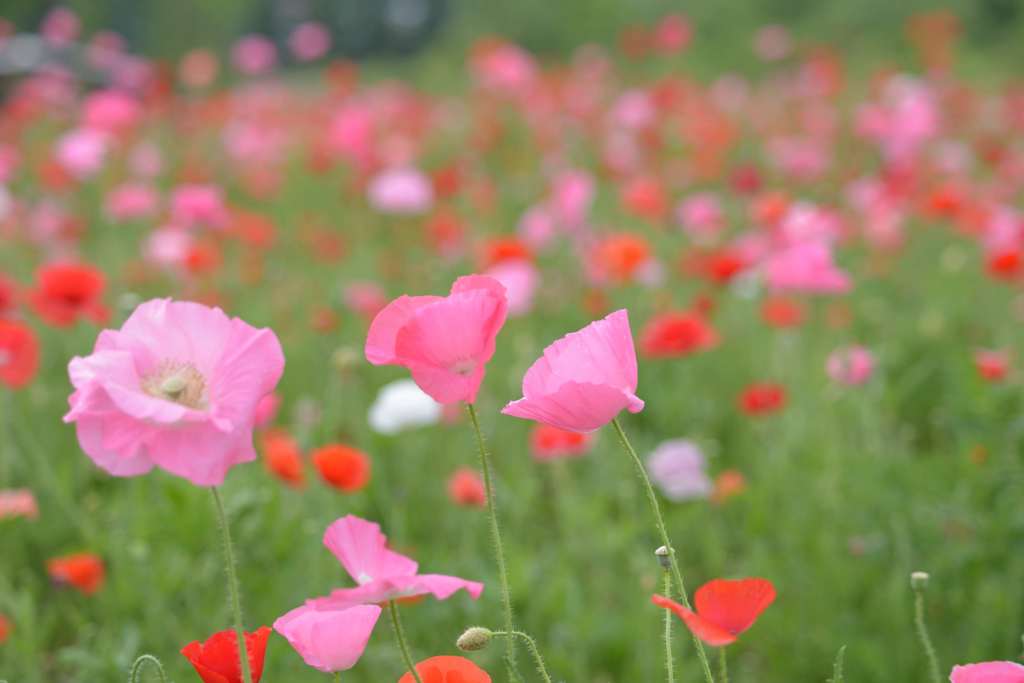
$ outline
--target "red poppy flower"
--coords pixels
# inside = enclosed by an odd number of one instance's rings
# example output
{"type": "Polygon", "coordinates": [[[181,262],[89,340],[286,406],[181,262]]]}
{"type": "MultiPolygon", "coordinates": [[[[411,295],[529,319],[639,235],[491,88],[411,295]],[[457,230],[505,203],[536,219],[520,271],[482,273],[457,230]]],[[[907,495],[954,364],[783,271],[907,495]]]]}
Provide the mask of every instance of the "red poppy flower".
{"type": "Polygon", "coordinates": [[[530,440],[531,448],[534,458],[538,460],[548,460],[583,455],[589,450],[593,438],[591,434],[573,432],[548,425],[537,423],[531,433],[530,440]]]}
{"type": "Polygon", "coordinates": [[[0,274],[0,317],[6,316],[14,311],[17,302],[18,294],[18,289],[16,283],[0,274]]]}
{"type": "Polygon", "coordinates": [[[986,270],[991,277],[1002,280],[1012,280],[1018,277],[1021,273],[1024,260],[1021,249],[1014,247],[1008,247],[991,253],[987,256],[986,265],[986,270]]]}
{"type": "Polygon", "coordinates": [[[0,383],[12,388],[21,388],[32,380],[37,370],[39,361],[39,345],[36,335],[30,327],[19,321],[0,319],[0,383]]]}
{"type": "Polygon", "coordinates": [[[297,442],[286,432],[282,430],[268,430],[261,438],[264,456],[264,463],[268,471],[287,484],[296,488],[301,488],[305,482],[305,477],[300,450],[297,442]]]}
{"type": "Polygon", "coordinates": [[[639,177],[631,180],[624,185],[620,192],[620,199],[626,212],[651,221],[660,221],[666,219],[669,209],[669,203],[667,194],[664,187],[657,179],[648,177],[639,177]]]}
{"type": "Polygon", "coordinates": [[[12,624],[8,618],[2,614],[0,614],[0,644],[4,643],[8,638],[13,628],[12,624]]]}
{"type": "Polygon", "coordinates": [[[371,465],[369,457],[363,452],[348,446],[337,444],[333,444],[323,447],[314,452],[312,456],[313,463],[323,480],[330,485],[344,492],[349,493],[360,490],[366,486],[370,478],[371,465]]]}
{"type": "Polygon", "coordinates": [[[761,316],[764,322],[773,328],[786,328],[800,326],[804,320],[804,311],[800,303],[794,300],[781,297],[773,297],[765,300],[761,306],[761,316]]]}
{"type": "MultiPolygon", "coordinates": [[[[190,662],[204,683],[243,683],[236,632],[230,629],[213,634],[203,643],[195,641],[185,646],[181,652],[190,662]]],[[[259,683],[263,670],[267,640],[272,631],[269,627],[263,626],[253,633],[245,633],[246,648],[253,683],[259,683]]]]}
{"type": "Polygon", "coordinates": [[[37,284],[30,296],[30,300],[37,314],[47,322],[58,327],[70,326],[83,317],[97,324],[102,324],[108,319],[109,313],[102,303],[101,298],[105,288],[105,278],[102,272],[90,265],[65,263],[45,266],[37,274],[37,284]]]}
{"type": "Polygon", "coordinates": [[[745,388],[739,397],[738,404],[741,410],[748,415],[755,416],[765,415],[773,413],[784,407],[786,400],[785,388],[777,383],[768,382],[764,383],[754,383],[745,388]]]}
{"type": "MultiPolygon", "coordinates": [[[[415,665],[416,671],[423,683],[491,683],[492,679],[488,674],[474,663],[466,658],[455,656],[437,656],[425,660],[415,665]]],[[[398,683],[414,683],[415,681],[411,673],[407,672],[399,679],[398,683]]]]}
{"type": "Polygon", "coordinates": [[[105,578],[105,568],[103,562],[97,555],[90,553],[77,553],[51,559],[47,563],[47,570],[52,580],[57,583],[70,585],[86,595],[91,595],[97,592],[103,585],[105,578]]]}
{"type": "Polygon", "coordinates": [[[728,248],[724,248],[708,252],[687,254],[682,263],[684,273],[701,277],[719,285],[727,284],[746,269],[748,265],[746,259],[735,250],[728,248]]]}
{"type": "Polygon", "coordinates": [[[653,358],[675,358],[712,348],[719,343],[719,335],[700,314],[685,311],[661,314],[651,319],[645,327],[641,335],[640,346],[643,354],[653,358]]]}
{"type": "Polygon", "coordinates": [[[1008,352],[1001,350],[980,349],[974,352],[974,365],[979,375],[985,380],[993,383],[1003,381],[1007,377],[1010,367],[1010,356],[1008,352]]]}
{"type": "Polygon", "coordinates": [[[627,233],[623,233],[606,237],[597,247],[594,255],[599,269],[607,273],[615,281],[628,281],[633,279],[638,273],[641,267],[650,262],[651,256],[651,247],[643,237],[627,233]]]}
{"type": "Polygon", "coordinates": [[[722,472],[715,478],[714,487],[711,497],[711,501],[717,504],[721,504],[733,497],[742,493],[746,486],[746,481],[744,476],[740,471],[733,469],[729,469],[722,472]]]}
{"type": "Polygon", "coordinates": [[[468,507],[476,507],[481,508],[486,506],[487,499],[484,485],[476,471],[466,466],[455,471],[448,481],[448,493],[450,498],[455,504],[468,507]]]}
{"type": "Polygon", "coordinates": [[[531,249],[514,237],[493,238],[484,245],[482,252],[482,265],[485,269],[502,262],[523,260],[532,261],[533,255],[531,249]]]}
{"type": "Polygon", "coordinates": [[[776,592],[771,582],[761,578],[749,578],[737,580],[714,579],[698,589],[694,599],[696,613],[662,595],[654,594],[651,601],[656,605],[669,609],[682,619],[692,633],[711,646],[724,646],[735,642],[738,635],[751,627],[759,615],[775,600],[776,592]]]}

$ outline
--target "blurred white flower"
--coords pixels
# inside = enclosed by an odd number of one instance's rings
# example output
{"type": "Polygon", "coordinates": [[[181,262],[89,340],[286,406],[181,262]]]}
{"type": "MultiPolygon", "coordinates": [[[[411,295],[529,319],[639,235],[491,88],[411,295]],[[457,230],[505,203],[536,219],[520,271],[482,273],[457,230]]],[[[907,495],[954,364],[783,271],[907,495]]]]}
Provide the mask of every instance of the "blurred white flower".
{"type": "Polygon", "coordinates": [[[442,406],[425,393],[410,379],[403,379],[387,384],[381,389],[368,414],[368,421],[371,428],[378,433],[392,435],[409,428],[434,424],[441,420],[442,406]]]}
{"type": "Polygon", "coordinates": [[[646,464],[652,480],[668,499],[676,502],[696,498],[708,498],[714,487],[705,470],[705,458],[699,447],[693,442],[683,439],[676,439],[663,442],[648,456],[646,464]]]}

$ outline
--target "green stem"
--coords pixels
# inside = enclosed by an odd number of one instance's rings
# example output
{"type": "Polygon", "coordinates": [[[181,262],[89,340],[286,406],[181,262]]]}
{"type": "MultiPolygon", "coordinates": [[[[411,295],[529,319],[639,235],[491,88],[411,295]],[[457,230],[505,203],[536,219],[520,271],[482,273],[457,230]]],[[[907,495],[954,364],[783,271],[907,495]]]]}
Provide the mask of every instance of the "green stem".
{"type": "Polygon", "coordinates": [[[210,487],[215,506],[219,525],[221,532],[230,599],[234,620],[234,624],[242,674],[244,683],[252,683],[249,661],[246,645],[238,583],[233,547],[227,518],[221,497],[216,487],[210,487]]]}
{"type": "MultiPolygon", "coordinates": [[[[667,550],[672,573],[683,605],[692,610],[687,594],[683,578],[663,519],[655,492],[642,461],[628,439],[617,418],[611,422],[625,451],[632,459],[647,495],[663,545],[667,550]]],[[[702,643],[694,634],[693,639],[703,671],[707,683],[714,683],[714,678],[711,671],[707,656],[702,643]]]]}
{"type": "Polygon", "coordinates": [[[520,631],[513,631],[509,632],[501,631],[491,633],[494,636],[500,636],[509,637],[509,641],[516,637],[522,639],[526,644],[534,660],[538,673],[546,683],[552,683],[552,680],[547,670],[535,640],[527,633],[520,631]]]}
{"type": "Polygon", "coordinates": [[[833,675],[828,683],[843,683],[844,681],[843,669],[844,657],[846,646],[843,645],[838,652],[834,662],[833,675]]]}
{"type": "Polygon", "coordinates": [[[933,683],[942,683],[942,678],[936,653],[927,628],[924,617],[924,593],[922,588],[914,588],[915,596],[915,624],[918,637],[925,652],[929,667],[930,677],[933,683]]]}
{"type": "MultiPolygon", "coordinates": [[[[664,634],[665,656],[666,679],[667,683],[674,683],[674,659],[672,649],[672,624],[674,616],[670,610],[663,610],[664,614],[664,634]]],[[[672,580],[671,575],[668,571],[664,571],[664,592],[665,596],[671,598],[672,591],[671,586],[672,580]]]]}
{"type": "Polygon", "coordinates": [[[137,683],[138,677],[142,670],[144,665],[148,663],[155,667],[161,683],[168,683],[167,677],[160,661],[155,656],[147,654],[143,654],[136,659],[130,670],[129,679],[129,683],[137,683]]]}
{"type": "Polygon", "coordinates": [[[339,671],[334,673],[334,683],[341,683],[342,677],[341,672],[339,671]]]}
{"type": "MultiPolygon", "coordinates": [[[[471,403],[467,403],[467,409],[475,434],[478,446],[480,465],[484,482],[492,541],[495,548],[505,621],[505,631],[515,633],[508,575],[500,529],[497,516],[493,482],[490,469],[489,456],[483,435],[480,428],[475,406],[471,403]]],[[[521,680],[516,667],[514,640],[509,638],[505,657],[506,665],[510,679],[521,680]]]]}
{"type": "Polygon", "coordinates": [[[721,683],[728,683],[729,679],[728,672],[726,646],[719,647],[719,675],[721,683]]]}
{"type": "Polygon", "coordinates": [[[417,683],[423,683],[412,660],[405,638],[398,611],[397,606],[394,600],[390,600],[388,603],[389,612],[396,639],[406,666],[409,671],[417,683]]]}

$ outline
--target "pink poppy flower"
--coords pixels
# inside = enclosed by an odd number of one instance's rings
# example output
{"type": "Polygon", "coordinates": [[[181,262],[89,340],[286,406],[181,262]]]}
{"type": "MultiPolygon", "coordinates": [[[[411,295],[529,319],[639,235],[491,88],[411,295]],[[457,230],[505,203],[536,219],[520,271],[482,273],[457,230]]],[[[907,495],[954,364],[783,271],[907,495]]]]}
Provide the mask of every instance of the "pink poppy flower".
{"type": "Polygon", "coordinates": [[[980,663],[954,666],[950,675],[950,683],[1024,683],[1024,666],[1014,662],[1004,661],[993,661],[980,663]]]}
{"type": "Polygon", "coordinates": [[[837,383],[853,386],[864,384],[872,375],[874,368],[874,358],[870,351],[861,346],[850,346],[850,347],[838,349],[829,355],[826,365],[826,370],[830,378],[837,383]]]}
{"type": "Polygon", "coordinates": [[[608,423],[624,408],[634,413],[643,410],[644,402],[635,395],[638,380],[636,355],[627,312],[623,309],[566,336],[548,346],[541,357],[527,371],[523,380],[523,398],[505,405],[502,414],[533,420],[573,432],[591,432],[608,423]]]}
{"type": "Polygon", "coordinates": [[[648,457],[646,465],[652,480],[669,500],[676,502],[700,498],[709,498],[715,486],[707,474],[705,457],[697,445],[687,439],[675,439],[661,443],[648,457]]]}
{"type": "Polygon", "coordinates": [[[308,665],[321,671],[330,673],[344,671],[352,668],[362,656],[370,636],[382,610],[377,605],[360,605],[338,610],[318,610],[304,604],[279,618],[273,624],[274,630],[283,635],[308,665]]]}
{"type": "Polygon", "coordinates": [[[331,37],[330,32],[326,26],[318,22],[304,22],[296,27],[289,36],[288,45],[291,52],[298,61],[307,62],[316,60],[324,56],[331,47],[331,37]]]}
{"type": "Polygon", "coordinates": [[[271,40],[261,35],[251,34],[242,37],[234,45],[232,49],[232,62],[240,73],[251,76],[267,73],[273,69],[277,61],[277,48],[271,40]]]}
{"type": "Polygon", "coordinates": [[[68,370],[74,388],[65,422],[75,423],[81,448],[99,467],[116,476],[141,475],[156,466],[204,487],[221,484],[230,466],[256,459],[251,436],[257,403],[274,388],[283,373],[284,357],[279,341],[270,329],[256,329],[241,320],[229,318],[219,309],[188,302],[159,299],[141,303],[119,330],[105,330],[99,335],[92,355],[72,358],[68,370]]]}
{"type": "Polygon", "coordinates": [[[87,128],[80,128],[67,133],[57,141],[55,152],[57,162],[72,176],[77,179],[83,179],[93,176],[103,167],[108,151],[108,138],[106,134],[87,128]]]}
{"type": "Polygon", "coordinates": [[[679,223],[691,238],[704,241],[711,240],[718,236],[724,226],[724,215],[718,197],[712,193],[704,192],[692,195],[686,199],[678,206],[677,213],[679,223]]]}
{"type": "Polygon", "coordinates": [[[230,217],[220,188],[213,185],[191,184],[177,186],[171,197],[171,215],[173,224],[185,227],[191,227],[199,225],[217,228],[226,228],[230,217]]]}
{"type": "Polygon", "coordinates": [[[82,113],[82,126],[98,131],[115,135],[132,129],[141,119],[143,112],[141,104],[132,96],[122,91],[111,89],[96,92],[88,96],[83,104],[82,113]]]}
{"type": "Polygon", "coordinates": [[[23,517],[35,520],[38,516],[38,504],[32,491],[28,489],[7,489],[0,491],[0,519],[23,517]]]}
{"type": "Polygon", "coordinates": [[[348,515],[331,524],[324,534],[324,543],[359,586],[334,590],[328,597],[309,600],[307,604],[319,610],[336,610],[358,605],[380,603],[402,598],[431,595],[440,600],[447,599],[460,590],[464,590],[475,600],[483,591],[483,584],[452,576],[433,574],[418,574],[418,564],[410,558],[393,551],[387,547],[387,538],[376,524],[352,515],[348,515]]]}
{"type": "Polygon", "coordinates": [[[367,190],[368,201],[379,212],[389,214],[412,215],[425,213],[433,205],[433,189],[428,177],[415,168],[398,168],[383,171],[372,179],[367,190]]]}
{"type": "Polygon", "coordinates": [[[108,216],[115,221],[127,221],[146,218],[155,213],[158,203],[158,197],[156,193],[149,185],[142,183],[125,183],[114,188],[108,193],[105,199],[105,210],[108,216]]]}
{"type": "Polygon", "coordinates": [[[772,289],[784,291],[798,291],[810,293],[843,293],[849,291],[852,285],[849,276],[834,264],[829,246],[821,242],[809,242],[787,248],[769,257],[764,266],[765,279],[772,289]]]}
{"type": "Polygon", "coordinates": [[[373,320],[368,333],[365,349],[366,359],[374,365],[399,365],[407,368],[420,388],[439,403],[474,402],[485,372],[485,366],[494,354],[496,337],[506,319],[508,304],[504,287],[493,278],[479,275],[460,277],[453,285],[449,296],[402,296],[388,304],[373,320]]]}

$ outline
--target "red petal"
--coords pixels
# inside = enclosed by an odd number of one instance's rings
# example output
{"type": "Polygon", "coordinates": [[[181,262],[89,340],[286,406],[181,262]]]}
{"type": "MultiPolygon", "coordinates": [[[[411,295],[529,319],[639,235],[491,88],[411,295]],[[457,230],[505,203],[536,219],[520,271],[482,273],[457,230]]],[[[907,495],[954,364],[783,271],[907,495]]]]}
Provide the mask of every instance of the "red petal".
{"type": "Polygon", "coordinates": [[[654,594],[652,598],[652,604],[669,609],[680,617],[693,634],[709,645],[714,646],[726,646],[736,641],[735,635],[704,619],[685,607],[661,595],[654,594]]]}
{"type": "Polygon", "coordinates": [[[708,621],[735,635],[747,630],[757,618],[775,599],[776,593],[771,581],[760,578],[748,578],[739,580],[716,579],[702,586],[695,594],[695,605],[697,613],[701,618],[708,621]]]}

